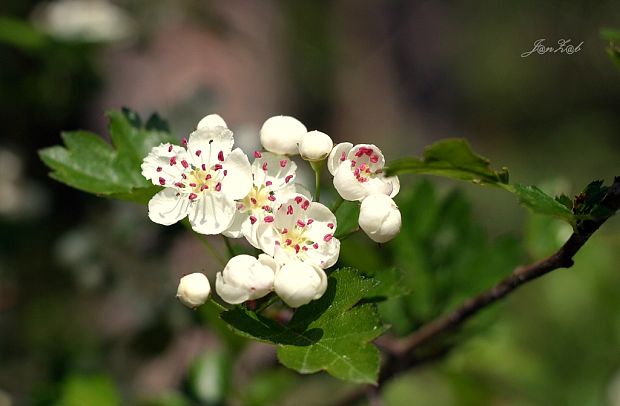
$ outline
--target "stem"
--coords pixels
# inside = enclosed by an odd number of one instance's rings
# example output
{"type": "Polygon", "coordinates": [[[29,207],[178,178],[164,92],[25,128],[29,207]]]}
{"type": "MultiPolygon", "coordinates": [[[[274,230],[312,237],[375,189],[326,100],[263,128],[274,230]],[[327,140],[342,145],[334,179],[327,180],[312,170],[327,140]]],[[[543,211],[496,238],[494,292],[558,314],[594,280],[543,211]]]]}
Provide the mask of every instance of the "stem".
{"type": "Polygon", "coordinates": [[[273,296],[269,297],[267,301],[266,301],[258,307],[255,311],[255,313],[259,313],[261,312],[270,306],[274,303],[279,300],[279,297],[277,295],[273,294],[273,296]]]}
{"type": "MultiPolygon", "coordinates": [[[[194,232],[193,233],[202,243],[207,249],[210,253],[221,265],[225,266],[227,261],[222,257],[218,251],[204,235],[194,232]]],[[[193,231],[189,222],[186,218],[182,222],[185,227],[189,230],[193,231]]]]}
{"type": "Polygon", "coordinates": [[[336,200],[333,204],[331,209],[332,213],[334,213],[335,215],[336,212],[341,206],[344,201],[344,200],[339,194],[336,200]]]}
{"type": "Polygon", "coordinates": [[[314,200],[319,203],[320,197],[320,177],[322,169],[323,163],[325,161],[311,161],[310,164],[315,174],[315,193],[314,200]]]}
{"type": "Polygon", "coordinates": [[[221,234],[225,243],[228,252],[229,258],[231,258],[235,256],[235,252],[233,248],[229,238],[222,234],[221,234]]]}

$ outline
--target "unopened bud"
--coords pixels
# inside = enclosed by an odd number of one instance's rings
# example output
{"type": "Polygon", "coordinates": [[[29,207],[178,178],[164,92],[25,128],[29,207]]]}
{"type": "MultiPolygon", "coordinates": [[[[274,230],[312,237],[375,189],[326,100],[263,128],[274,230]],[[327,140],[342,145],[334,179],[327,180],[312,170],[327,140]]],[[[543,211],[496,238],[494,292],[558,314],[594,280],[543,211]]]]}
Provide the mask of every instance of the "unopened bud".
{"type": "Polygon", "coordinates": [[[211,114],[206,116],[200,120],[197,126],[197,129],[201,129],[211,127],[221,127],[228,128],[226,123],[223,119],[222,117],[217,114],[211,114]]]}
{"type": "Polygon", "coordinates": [[[210,294],[211,290],[209,282],[206,276],[201,273],[192,273],[181,278],[178,286],[177,297],[183,304],[191,308],[195,308],[205,303],[210,294]]]}
{"type": "Polygon", "coordinates": [[[266,150],[277,154],[290,155],[294,155],[298,153],[298,145],[302,137],[307,131],[306,127],[298,120],[289,116],[275,116],[266,120],[260,131],[260,137],[261,143],[266,150]]]}
{"type": "Polygon", "coordinates": [[[278,267],[274,259],[265,254],[261,254],[258,259],[249,255],[239,255],[230,259],[222,272],[218,272],[216,276],[216,290],[219,296],[226,302],[232,304],[238,304],[250,300],[254,300],[262,297],[273,291],[274,275],[278,267]]]}
{"type": "Polygon", "coordinates": [[[289,306],[295,308],[308,303],[313,300],[319,299],[324,293],[327,287],[327,277],[324,271],[318,267],[305,262],[297,261],[292,261],[285,264],[276,274],[274,285],[275,291],[280,298],[289,306]]]}
{"type": "Polygon", "coordinates": [[[391,198],[384,194],[374,194],[367,197],[362,201],[360,209],[359,222],[360,227],[374,242],[383,243],[389,241],[399,233],[401,226],[401,214],[397,206],[391,198]]]}
{"type": "Polygon", "coordinates": [[[333,147],[333,140],[326,134],[317,130],[311,131],[303,135],[299,144],[299,152],[302,158],[308,161],[322,161],[328,157],[333,147]]]}

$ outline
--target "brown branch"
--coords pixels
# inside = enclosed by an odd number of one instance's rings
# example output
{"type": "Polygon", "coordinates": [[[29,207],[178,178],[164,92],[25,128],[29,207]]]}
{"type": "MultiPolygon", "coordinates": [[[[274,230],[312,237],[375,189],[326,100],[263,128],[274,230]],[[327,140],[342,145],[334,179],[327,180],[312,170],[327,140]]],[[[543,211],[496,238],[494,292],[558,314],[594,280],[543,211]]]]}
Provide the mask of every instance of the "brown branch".
{"type": "Polygon", "coordinates": [[[395,354],[400,355],[409,353],[423,344],[446,332],[457,329],[467,320],[481,310],[503,298],[527,282],[540,277],[554,270],[562,268],[570,268],[573,264],[573,258],[590,237],[620,206],[620,177],[616,177],[601,204],[610,209],[610,215],[601,219],[584,221],[578,225],[576,230],[559,250],[547,258],[526,266],[520,266],[509,276],[499,282],[496,286],[469,299],[449,314],[440,317],[426,324],[408,337],[400,341],[389,343],[388,348],[395,354]]]}
{"type": "MultiPolygon", "coordinates": [[[[453,345],[439,347],[422,355],[413,355],[414,351],[423,345],[448,332],[458,329],[466,321],[480,311],[500,300],[527,282],[540,277],[554,270],[562,268],[569,268],[574,264],[573,257],[589,239],[595,231],[611,217],[620,207],[620,177],[616,177],[601,204],[610,210],[609,216],[596,220],[590,220],[579,223],[576,230],[558,251],[546,258],[529,265],[516,268],[511,275],[499,282],[496,286],[469,299],[450,313],[439,317],[423,326],[411,335],[401,340],[395,340],[386,336],[381,337],[375,342],[386,354],[378,381],[378,387],[398,373],[437,359],[445,355],[452,349],[453,345]]],[[[352,405],[363,399],[367,389],[363,388],[353,392],[348,397],[340,401],[337,405],[352,405]]]]}

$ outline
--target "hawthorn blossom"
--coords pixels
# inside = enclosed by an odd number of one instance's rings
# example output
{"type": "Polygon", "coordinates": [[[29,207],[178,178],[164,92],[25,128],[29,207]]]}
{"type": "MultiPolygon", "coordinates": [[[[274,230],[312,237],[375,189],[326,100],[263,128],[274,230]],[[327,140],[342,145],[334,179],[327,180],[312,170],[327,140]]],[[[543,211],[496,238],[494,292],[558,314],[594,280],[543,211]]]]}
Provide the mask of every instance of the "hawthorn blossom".
{"type": "Polygon", "coordinates": [[[250,300],[258,299],[265,296],[273,290],[274,278],[278,266],[275,260],[267,255],[261,254],[258,259],[249,255],[239,255],[234,257],[229,260],[223,271],[216,274],[216,291],[223,300],[231,304],[238,304],[250,300]]]}
{"type": "Polygon", "coordinates": [[[197,129],[179,146],[166,143],[153,148],[141,165],[142,175],[164,189],[155,195],[148,204],[150,220],[163,225],[171,225],[188,216],[193,230],[202,234],[217,234],[227,229],[232,223],[236,209],[235,200],[245,197],[252,187],[252,180],[250,166],[247,156],[239,148],[233,149],[233,133],[228,129],[220,125],[209,125],[197,129]]]}
{"type": "Polygon", "coordinates": [[[328,157],[333,147],[333,140],[326,134],[317,130],[306,133],[302,136],[299,145],[299,152],[301,157],[305,160],[313,162],[322,161],[328,157]]]}
{"type": "Polygon", "coordinates": [[[182,303],[191,308],[195,308],[205,303],[210,294],[211,290],[209,282],[206,276],[201,273],[191,273],[193,274],[186,275],[181,278],[178,286],[177,297],[182,303]]]}
{"type": "Polygon", "coordinates": [[[383,243],[392,239],[399,233],[401,226],[401,214],[397,206],[389,196],[381,194],[376,194],[365,197],[360,206],[359,223],[360,227],[374,242],[383,243]]]}
{"type": "Polygon", "coordinates": [[[300,185],[295,183],[297,164],[287,157],[268,152],[254,151],[255,159],[251,167],[253,184],[248,194],[243,198],[237,201],[237,210],[232,225],[222,233],[231,238],[245,237],[252,246],[260,248],[257,235],[257,230],[259,225],[267,215],[271,215],[275,206],[295,193],[310,194],[300,185]]]}
{"type": "Polygon", "coordinates": [[[327,287],[327,277],[322,268],[310,263],[293,260],[286,264],[276,272],[274,284],[274,288],[277,295],[289,306],[295,308],[308,303],[313,300],[319,299],[324,293],[327,287]]]}
{"type": "Polygon", "coordinates": [[[294,155],[298,153],[298,145],[303,135],[307,133],[306,127],[298,120],[290,116],[275,116],[266,120],[260,131],[260,135],[261,145],[267,150],[277,154],[290,155],[294,155]]]}
{"type": "Polygon", "coordinates": [[[291,261],[300,261],[315,265],[323,269],[331,267],[338,259],[340,247],[340,241],[333,237],[336,229],[336,217],[327,207],[320,203],[311,201],[301,194],[297,194],[281,204],[273,213],[264,217],[263,221],[258,227],[257,232],[259,245],[264,252],[273,257],[282,266],[291,261]]]}
{"type": "Polygon", "coordinates": [[[334,177],[333,182],[336,189],[343,199],[351,201],[359,201],[372,194],[383,194],[392,197],[396,196],[401,188],[397,176],[387,177],[382,172],[385,162],[382,152],[373,144],[361,144],[354,146],[350,143],[346,142],[336,145],[332,150],[328,159],[328,169],[334,177]]]}

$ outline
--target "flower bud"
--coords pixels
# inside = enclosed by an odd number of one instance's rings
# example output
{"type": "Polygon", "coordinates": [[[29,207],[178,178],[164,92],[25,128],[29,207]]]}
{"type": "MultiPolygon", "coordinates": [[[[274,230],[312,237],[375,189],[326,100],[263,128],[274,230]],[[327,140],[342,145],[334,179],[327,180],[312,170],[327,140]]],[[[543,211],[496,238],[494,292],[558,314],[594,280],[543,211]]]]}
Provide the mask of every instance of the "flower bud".
{"type": "Polygon", "coordinates": [[[260,137],[262,146],[267,150],[276,154],[293,155],[298,154],[298,144],[303,136],[307,131],[306,127],[298,120],[289,116],[275,116],[266,120],[260,131],[260,137]]]}
{"type": "Polygon", "coordinates": [[[294,260],[284,265],[276,274],[274,285],[275,290],[279,297],[289,306],[295,308],[308,303],[312,300],[319,299],[324,293],[327,287],[327,277],[324,271],[318,267],[304,262],[294,260]]]}
{"type": "Polygon", "coordinates": [[[211,290],[209,282],[206,276],[201,273],[193,273],[182,277],[179,283],[177,293],[177,298],[185,305],[191,308],[195,308],[205,303],[210,294],[211,290]]]}
{"type": "Polygon", "coordinates": [[[274,259],[265,254],[261,254],[257,259],[249,255],[239,255],[230,259],[222,272],[218,272],[216,276],[216,290],[219,296],[226,302],[232,304],[238,304],[250,300],[254,300],[263,297],[272,291],[274,282],[274,275],[278,267],[274,259]]]}
{"type": "Polygon", "coordinates": [[[317,130],[311,131],[303,135],[299,144],[299,153],[304,160],[311,161],[322,161],[328,157],[333,147],[333,140],[326,134],[317,130]]]}
{"type": "Polygon", "coordinates": [[[197,126],[197,129],[201,129],[211,127],[221,127],[228,128],[226,123],[223,119],[222,117],[217,114],[211,114],[206,116],[200,120],[197,126]]]}
{"type": "Polygon", "coordinates": [[[359,224],[362,230],[375,242],[382,243],[389,241],[397,235],[401,227],[401,214],[397,206],[391,198],[384,194],[374,194],[364,198],[361,204],[359,219],[359,224]]]}

